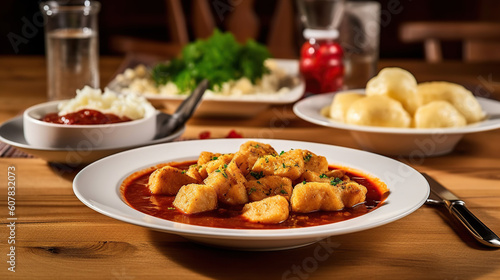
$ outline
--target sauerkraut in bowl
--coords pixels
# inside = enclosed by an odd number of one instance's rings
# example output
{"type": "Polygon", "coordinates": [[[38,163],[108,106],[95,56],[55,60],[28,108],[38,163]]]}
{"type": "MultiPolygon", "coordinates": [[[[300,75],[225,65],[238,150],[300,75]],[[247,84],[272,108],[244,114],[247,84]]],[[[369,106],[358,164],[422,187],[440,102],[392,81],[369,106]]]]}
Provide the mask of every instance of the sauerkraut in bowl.
{"type": "Polygon", "coordinates": [[[103,113],[108,113],[120,116],[124,116],[132,120],[135,120],[143,118],[154,109],[150,103],[142,96],[135,94],[119,94],[107,88],[103,92],[99,89],[95,89],[87,86],[76,91],[76,95],[73,99],[61,101],[58,105],[58,115],[63,115],[85,109],[91,109],[99,111],[103,113]]]}

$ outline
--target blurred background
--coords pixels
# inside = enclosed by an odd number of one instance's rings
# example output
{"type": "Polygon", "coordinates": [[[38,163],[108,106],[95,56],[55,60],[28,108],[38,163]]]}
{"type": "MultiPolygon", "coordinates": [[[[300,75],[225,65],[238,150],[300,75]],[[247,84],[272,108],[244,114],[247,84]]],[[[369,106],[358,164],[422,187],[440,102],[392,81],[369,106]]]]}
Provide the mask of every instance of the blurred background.
{"type": "MultiPolygon", "coordinates": [[[[103,0],[99,16],[100,48],[101,55],[120,55],[128,51],[133,51],[135,42],[160,43],[157,47],[161,49],[162,43],[180,39],[190,41],[197,37],[203,37],[198,29],[200,25],[200,15],[211,15],[212,25],[226,31],[231,26],[239,29],[252,28],[253,24],[242,24],[245,20],[256,24],[256,30],[248,30],[248,34],[254,34],[259,42],[265,43],[269,38],[269,33],[278,8],[281,1],[277,0],[151,0],[143,1],[121,0],[103,0]],[[172,25],[184,21],[187,38],[178,35],[172,25]],[[251,10],[248,14],[242,10],[251,10]]],[[[484,22],[500,22],[500,0],[462,0],[446,1],[424,0],[379,0],[382,13],[380,35],[380,58],[408,58],[423,59],[425,56],[422,42],[403,42],[399,33],[402,25],[408,22],[417,21],[447,22],[451,21],[484,22]]],[[[1,43],[0,48],[0,55],[44,55],[43,27],[37,25],[41,18],[38,5],[41,1],[17,0],[3,0],[0,12],[1,43]]],[[[301,27],[296,16],[286,19],[294,26],[289,30],[292,40],[292,50],[296,53],[273,53],[275,57],[283,57],[298,56],[299,47],[302,43],[301,27]]],[[[443,55],[445,59],[460,59],[462,51],[462,43],[451,40],[442,43],[443,55]]],[[[290,1],[291,15],[297,15],[295,1],[290,1]]]]}

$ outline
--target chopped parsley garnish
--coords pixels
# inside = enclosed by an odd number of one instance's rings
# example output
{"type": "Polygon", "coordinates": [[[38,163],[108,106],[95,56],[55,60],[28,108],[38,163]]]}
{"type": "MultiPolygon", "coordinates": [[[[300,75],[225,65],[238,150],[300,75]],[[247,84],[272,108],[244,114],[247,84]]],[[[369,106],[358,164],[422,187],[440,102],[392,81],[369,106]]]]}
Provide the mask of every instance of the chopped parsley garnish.
{"type": "Polygon", "coordinates": [[[328,176],[326,174],[322,174],[318,177],[321,178],[327,178],[328,176]]]}
{"type": "Polygon", "coordinates": [[[282,164],[283,168],[287,168],[286,167],[285,163],[282,164]]]}
{"type": "Polygon", "coordinates": [[[255,188],[250,188],[248,192],[248,195],[250,195],[254,192],[258,190],[255,188]]]}
{"type": "Polygon", "coordinates": [[[262,171],[258,172],[251,171],[250,174],[252,176],[257,180],[265,176],[262,171]]]}
{"type": "Polygon", "coordinates": [[[283,194],[289,194],[285,191],[287,190],[282,189],[279,191],[283,194]]]}
{"type": "Polygon", "coordinates": [[[171,210],[175,210],[177,208],[173,207],[169,207],[166,209],[171,210]]]}
{"type": "Polygon", "coordinates": [[[216,156],[212,157],[212,160],[217,160],[218,158],[219,157],[216,156]]]}
{"type": "Polygon", "coordinates": [[[307,155],[303,157],[304,161],[306,162],[310,161],[311,157],[312,159],[312,154],[307,154],[307,155]]]}
{"type": "Polygon", "coordinates": [[[282,151],[281,151],[279,155],[281,156],[282,155],[286,152],[282,151]]]}
{"type": "Polygon", "coordinates": [[[226,178],[228,178],[226,173],[223,171],[219,169],[218,169],[214,171],[220,173],[226,178]]]}
{"type": "Polygon", "coordinates": [[[335,178],[331,180],[330,183],[331,185],[335,186],[343,181],[339,178],[335,178]]]}

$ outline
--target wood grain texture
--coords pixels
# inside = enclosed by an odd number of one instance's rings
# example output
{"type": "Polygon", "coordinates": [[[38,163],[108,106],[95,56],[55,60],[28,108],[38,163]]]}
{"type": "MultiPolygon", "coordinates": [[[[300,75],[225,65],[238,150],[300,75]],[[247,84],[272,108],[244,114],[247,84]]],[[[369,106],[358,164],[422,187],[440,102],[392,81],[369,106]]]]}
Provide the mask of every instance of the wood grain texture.
{"type": "MultiPolygon", "coordinates": [[[[0,279],[196,279],[351,279],[355,278],[390,279],[500,279],[500,251],[478,245],[461,227],[438,208],[425,205],[413,213],[397,221],[377,228],[355,233],[332,237],[302,248],[273,252],[240,252],[207,247],[193,243],[179,236],[154,231],[115,220],[93,211],[78,200],[72,190],[72,180],[78,170],[71,172],[37,158],[0,158],[0,181],[2,185],[0,196],[0,253],[3,257],[0,279]],[[8,166],[16,166],[16,216],[16,274],[7,271],[6,256],[8,249],[6,174],[8,166]]],[[[500,130],[467,135],[454,152],[446,156],[427,158],[395,158],[435,178],[465,200],[470,209],[496,233],[500,232],[500,130]]],[[[236,120],[222,119],[191,119],[183,137],[196,139],[201,132],[209,131],[213,137],[223,137],[233,129],[247,137],[261,137],[312,141],[354,148],[358,148],[349,134],[344,131],[316,126],[298,119],[291,110],[291,106],[276,106],[251,119],[236,120]]],[[[31,104],[45,101],[45,65],[41,57],[0,57],[0,79],[2,83],[0,122],[12,117],[31,104]]],[[[421,62],[382,61],[380,65],[400,65],[413,72],[418,80],[432,79],[476,81],[478,76],[492,74],[494,79],[500,77],[499,65],[490,64],[478,65],[446,64],[429,66],[421,62]]],[[[120,63],[122,58],[105,58],[101,59],[102,82],[109,80],[120,63]]]]}

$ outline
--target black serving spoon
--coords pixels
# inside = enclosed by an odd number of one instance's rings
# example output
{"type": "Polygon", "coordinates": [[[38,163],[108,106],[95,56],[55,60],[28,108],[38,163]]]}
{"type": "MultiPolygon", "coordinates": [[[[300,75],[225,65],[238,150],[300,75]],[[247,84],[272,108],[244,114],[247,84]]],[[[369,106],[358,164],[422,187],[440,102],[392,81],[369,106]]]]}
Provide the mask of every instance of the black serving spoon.
{"type": "Polygon", "coordinates": [[[200,103],[205,92],[209,85],[208,80],[204,79],[198,85],[188,97],[180,104],[175,113],[171,115],[163,113],[159,113],[157,116],[156,132],[155,139],[159,139],[167,136],[178,128],[183,126],[192,115],[200,103]]]}

